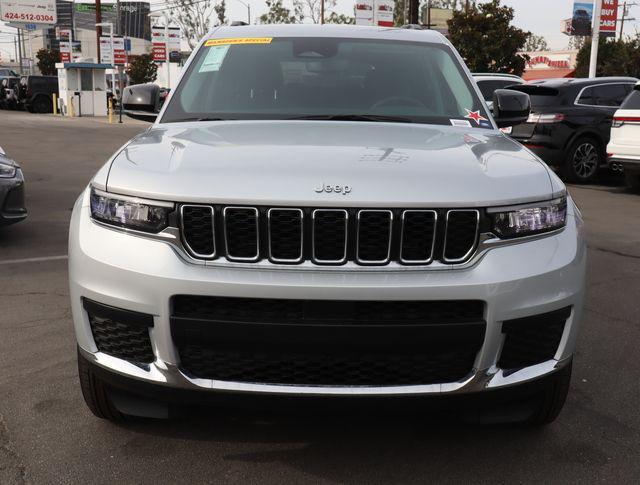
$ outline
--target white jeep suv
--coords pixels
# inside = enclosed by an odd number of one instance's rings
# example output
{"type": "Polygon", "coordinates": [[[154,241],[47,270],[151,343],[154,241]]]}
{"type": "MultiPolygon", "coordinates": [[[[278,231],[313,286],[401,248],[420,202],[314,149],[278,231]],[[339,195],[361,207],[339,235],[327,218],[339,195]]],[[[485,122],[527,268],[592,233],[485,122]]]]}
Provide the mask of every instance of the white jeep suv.
{"type": "Polygon", "coordinates": [[[640,189],[640,81],[623,103],[620,109],[615,113],[612,125],[610,142],[607,147],[607,151],[609,166],[615,171],[624,170],[625,178],[628,186],[636,190],[640,189]]]}
{"type": "MultiPolygon", "coordinates": [[[[328,399],[472,395],[491,405],[479,408],[493,413],[496,401],[528,411],[518,415],[538,424],[552,421],[562,408],[569,384],[572,357],[582,315],[586,252],[580,213],[560,180],[533,154],[498,130],[527,119],[530,107],[527,94],[498,89],[492,117],[462,59],[443,36],[431,31],[343,26],[226,26],[214,29],[195,50],[152,126],[120,149],[95,176],[74,206],[69,235],[70,295],[78,347],[80,381],[87,406],[99,417],[118,420],[128,415],[167,416],[176,403],[209,401],[230,393],[245,399],[310,397],[328,399]]],[[[123,105],[132,117],[155,116],[160,94],[154,84],[126,88],[123,105]]]]}

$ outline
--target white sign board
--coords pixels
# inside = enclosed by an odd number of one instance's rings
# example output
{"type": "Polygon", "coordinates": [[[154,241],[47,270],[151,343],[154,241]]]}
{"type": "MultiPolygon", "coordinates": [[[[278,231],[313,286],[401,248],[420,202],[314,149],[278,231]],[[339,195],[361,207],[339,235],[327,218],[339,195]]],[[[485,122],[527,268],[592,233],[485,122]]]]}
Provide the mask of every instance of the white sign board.
{"type": "Polygon", "coordinates": [[[355,9],[355,13],[356,25],[380,26],[389,27],[394,27],[393,16],[395,5],[394,0],[356,0],[355,9]]]}
{"type": "Polygon", "coordinates": [[[167,53],[176,52],[180,53],[181,47],[181,32],[179,27],[173,27],[169,26],[167,30],[169,36],[168,43],[166,43],[165,36],[165,26],[152,26],[152,41],[154,61],[163,62],[167,59],[167,53]]]}
{"type": "Polygon", "coordinates": [[[357,0],[355,7],[355,15],[356,25],[367,25],[371,26],[374,25],[374,0],[357,0]]]}
{"type": "Polygon", "coordinates": [[[115,65],[124,65],[126,61],[125,45],[124,38],[120,37],[113,37],[113,39],[108,36],[100,36],[100,62],[106,64],[112,64],[112,53],[111,40],[113,40],[113,49],[114,47],[113,61],[115,65]]]}
{"type": "Polygon", "coordinates": [[[56,0],[0,0],[0,20],[7,22],[16,22],[32,24],[57,24],[56,0]]]}

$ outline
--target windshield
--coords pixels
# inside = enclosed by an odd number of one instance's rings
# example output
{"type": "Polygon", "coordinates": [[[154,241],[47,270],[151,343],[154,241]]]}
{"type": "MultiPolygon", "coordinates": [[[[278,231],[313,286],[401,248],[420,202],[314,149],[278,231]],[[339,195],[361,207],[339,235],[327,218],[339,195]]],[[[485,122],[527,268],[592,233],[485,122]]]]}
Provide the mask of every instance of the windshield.
{"type": "Polygon", "coordinates": [[[447,45],[362,39],[318,38],[211,39],[205,42],[190,65],[166,109],[161,123],[207,119],[353,119],[361,121],[390,121],[439,124],[492,128],[485,111],[462,67],[447,45]]]}

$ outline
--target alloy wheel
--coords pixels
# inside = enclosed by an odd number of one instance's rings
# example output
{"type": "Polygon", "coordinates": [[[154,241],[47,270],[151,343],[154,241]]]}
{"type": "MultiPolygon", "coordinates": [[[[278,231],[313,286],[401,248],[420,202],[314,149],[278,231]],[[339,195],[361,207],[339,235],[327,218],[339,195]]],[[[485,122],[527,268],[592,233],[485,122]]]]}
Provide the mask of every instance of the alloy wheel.
{"type": "Polygon", "coordinates": [[[598,148],[588,141],[579,145],[575,150],[572,162],[574,171],[579,178],[586,179],[594,175],[597,170],[599,162],[598,148]]]}

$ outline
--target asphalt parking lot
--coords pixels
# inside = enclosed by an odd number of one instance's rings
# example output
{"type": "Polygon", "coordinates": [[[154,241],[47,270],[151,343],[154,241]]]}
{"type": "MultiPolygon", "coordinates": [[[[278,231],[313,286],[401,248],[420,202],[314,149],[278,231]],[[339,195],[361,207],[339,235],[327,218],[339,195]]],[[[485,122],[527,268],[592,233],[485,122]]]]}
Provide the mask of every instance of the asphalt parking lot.
{"type": "Polygon", "coordinates": [[[168,421],[133,423],[118,427],[93,417],[82,401],[76,371],[75,344],[68,300],[66,246],[68,220],[74,200],[106,158],[129,138],[148,125],[128,120],[123,126],[87,119],[67,119],[0,111],[0,146],[22,164],[27,182],[29,217],[24,223],[0,229],[0,483],[204,483],[387,483],[391,482],[486,483],[565,483],[592,482],[637,483],[640,472],[640,350],[640,195],[628,192],[612,178],[603,185],[570,188],[585,217],[589,246],[587,311],[575,361],[571,393],[563,412],[555,423],[542,430],[470,425],[452,417],[405,415],[400,407],[388,414],[305,412],[292,416],[243,413],[228,415],[211,410],[209,415],[168,421]]]}

